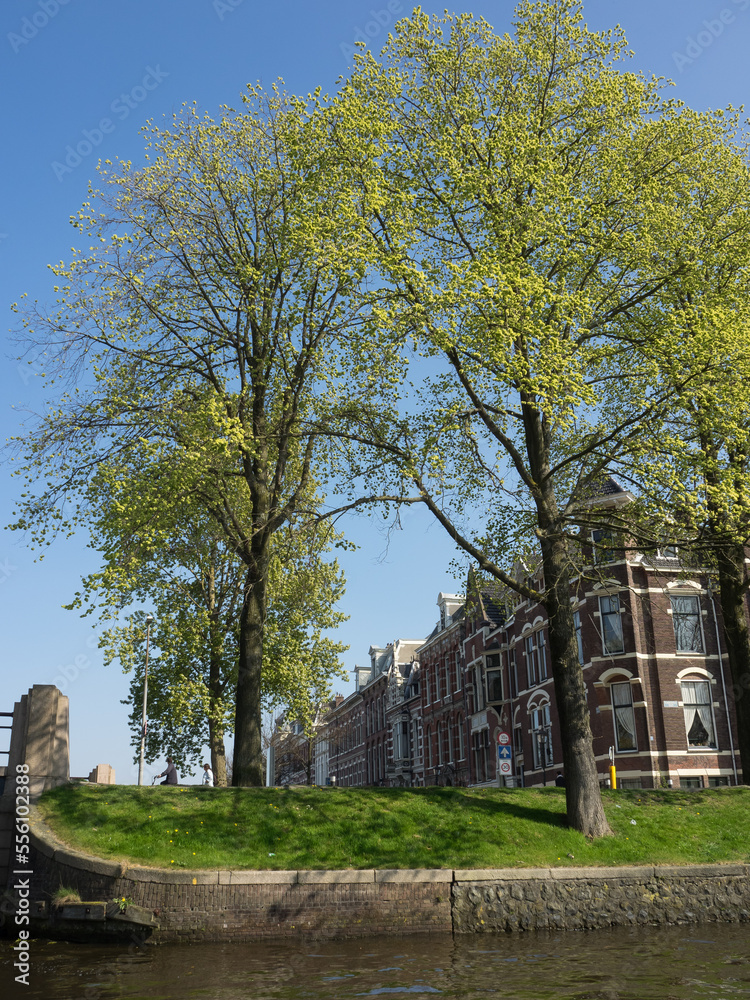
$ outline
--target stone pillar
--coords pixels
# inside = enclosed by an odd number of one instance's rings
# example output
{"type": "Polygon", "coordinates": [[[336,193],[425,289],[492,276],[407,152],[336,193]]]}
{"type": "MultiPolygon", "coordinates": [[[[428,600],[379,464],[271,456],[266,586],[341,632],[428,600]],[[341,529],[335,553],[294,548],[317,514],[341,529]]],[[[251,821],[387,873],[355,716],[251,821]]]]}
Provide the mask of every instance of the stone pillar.
{"type": "Polygon", "coordinates": [[[88,780],[91,783],[115,784],[115,772],[113,767],[108,764],[99,764],[89,773],[88,780]]]}
{"type": "Polygon", "coordinates": [[[69,781],[69,700],[53,685],[34,685],[14,706],[8,765],[4,791],[0,799],[0,886],[6,885],[14,830],[17,764],[26,764],[28,768],[30,798],[33,802],[46,790],[69,781]]]}

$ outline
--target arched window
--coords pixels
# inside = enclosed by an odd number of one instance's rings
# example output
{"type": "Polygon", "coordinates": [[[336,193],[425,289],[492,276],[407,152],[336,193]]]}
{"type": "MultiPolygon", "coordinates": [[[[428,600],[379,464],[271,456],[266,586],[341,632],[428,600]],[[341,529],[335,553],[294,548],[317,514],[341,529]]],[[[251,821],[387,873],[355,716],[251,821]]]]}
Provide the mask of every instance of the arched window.
{"type": "Polygon", "coordinates": [[[553,760],[551,729],[550,706],[548,699],[536,703],[530,710],[532,749],[534,768],[551,766],[553,760]]]}
{"type": "Polygon", "coordinates": [[[711,684],[709,680],[693,678],[680,680],[681,687],[684,717],[688,745],[689,748],[707,747],[716,747],[716,736],[713,715],[711,693],[711,684]]]}

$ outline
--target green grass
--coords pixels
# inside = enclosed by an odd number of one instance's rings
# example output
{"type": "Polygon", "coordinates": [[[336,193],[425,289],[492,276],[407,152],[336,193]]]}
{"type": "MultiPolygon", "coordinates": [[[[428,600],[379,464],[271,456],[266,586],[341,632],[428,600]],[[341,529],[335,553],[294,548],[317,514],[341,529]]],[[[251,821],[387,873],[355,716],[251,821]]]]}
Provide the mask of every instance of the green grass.
{"type": "Polygon", "coordinates": [[[730,788],[688,792],[657,790],[603,792],[605,810],[614,835],[591,842],[566,827],[564,789],[551,788],[535,790],[430,788],[418,789],[232,789],[65,785],[45,794],[38,803],[41,813],[56,835],[72,846],[107,859],[120,859],[156,867],[264,869],[555,867],[724,862],[750,862],[750,788],[730,788]]]}

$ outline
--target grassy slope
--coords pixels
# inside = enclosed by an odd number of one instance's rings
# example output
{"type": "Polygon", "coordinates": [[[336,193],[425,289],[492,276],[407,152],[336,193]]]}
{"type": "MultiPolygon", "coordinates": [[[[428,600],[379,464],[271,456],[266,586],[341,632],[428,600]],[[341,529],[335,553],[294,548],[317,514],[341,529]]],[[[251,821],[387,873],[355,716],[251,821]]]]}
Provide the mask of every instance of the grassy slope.
{"type": "Polygon", "coordinates": [[[566,827],[564,790],[553,788],[534,790],[425,788],[421,789],[230,789],[67,785],[44,795],[39,804],[44,818],[61,839],[90,854],[160,867],[262,869],[552,867],[586,865],[682,864],[727,861],[750,862],[750,789],[718,789],[699,792],[659,791],[604,792],[605,809],[615,836],[591,842],[566,827]]]}

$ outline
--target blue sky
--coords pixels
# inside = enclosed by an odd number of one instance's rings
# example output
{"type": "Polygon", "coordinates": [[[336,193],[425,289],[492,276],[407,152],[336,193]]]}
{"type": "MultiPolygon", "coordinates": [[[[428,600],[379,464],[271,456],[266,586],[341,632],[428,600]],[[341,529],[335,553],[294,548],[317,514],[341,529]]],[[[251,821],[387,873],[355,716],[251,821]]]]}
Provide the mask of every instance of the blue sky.
{"type": "MultiPolygon", "coordinates": [[[[37,368],[18,361],[13,336],[19,325],[9,306],[24,294],[43,303],[51,299],[52,277],[46,265],[68,258],[74,241],[69,219],[85,200],[98,158],[141,160],[144,143],[138,131],[147,119],[169,117],[187,101],[214,115],[222,104],[237,106],[245,85],[260,80],[265,87],[281,76],[289,91],[333,90],[359,37],[377,49],[396,20],[412,9],[405,0],[278,0],[274,4],[248,0],[131,0],[127,4],[86,0],[5,0],[0,9],[0,82],[3,142],[0,151],[4,198],[0,213],[0,301],[6,341],[0,361],[3,440],[13,436],[43,400],[37,368]]],[[[0,601],[3,641],[0,665],[0,711],[8,711],[32,683],[56,683],[70,698],[72,774],[86,774],[98,762],[113,764],[119,782],[135,782],[124,705],[128,683],[117,667],[103,667],[90,622],[62,608],[97,561],[84,536],[54,542],[41,563],[16,534],[0,533],[0,601]]],[[[649,3],[639,0],[587,0],[584,11],[592,28],[622,25],[635,56],[634,68],[674,79],[673,95],[698,109],[744,104],[749,87],[750,0],[689,0],[649,3]]],[[[398,638],[422,638],[434,627],[437,592],[462,589],[448,568],[455,552],[440,528],[413,509],[402,514],[400,530],[386,537],[382,520],[360,517],[347,523],[348,535],[361,547],[343,560],[349,586],[342,607],[351,616],[339,637],[351,647],[344,660],[348,670],[367,660],[367,648],[398,638]]],[[[504,1],[452,8],[484,16],[499,32],[509,30],[514,4],[504,1]]],[[[0,524],[8,524],[20,486],[7,459],[0,467],[0,524]]],[[[424,10],[441,14],[445,4],[427,4],[424,10]]]]}

